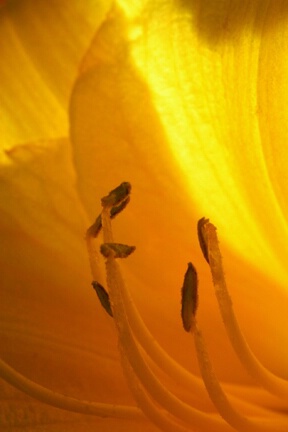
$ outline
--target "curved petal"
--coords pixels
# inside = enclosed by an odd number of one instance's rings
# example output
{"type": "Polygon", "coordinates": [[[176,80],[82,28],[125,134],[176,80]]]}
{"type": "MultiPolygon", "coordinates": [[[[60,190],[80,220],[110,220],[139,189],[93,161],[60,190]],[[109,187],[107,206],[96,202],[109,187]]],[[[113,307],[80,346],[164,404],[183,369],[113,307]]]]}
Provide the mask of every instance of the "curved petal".
{"type": "MultiPolygon", "coordinates": [[[[275,241],[269,232],[264,238],[263,231],[270,219],[260,218],[259,226],[248,218],[249,213],[263,215],[252,199],[246,167],[253,167],[252,158],[256,160],[262,177],[251,175],[258,195],[270,202],[278,217],[277,235],[283,232],[283,204],[278,205],[272,188],[282,190],[278,177],[270,184],[261,150],[261,140],[255,132],[254,117],[244,116],[240,102],[246,102],[253,112],[255,83],[252,79],[251,91],[241,93],[241,83],[247,79],[247,67],[236,83],[239,95],[232,92],[238,64],[249,64],[246,48],[255,30],[273,24],[285,11],[265,2],[273,19],[265,19],[267,10],[259,7],[258,2],[235,3],[236,10],[230,10],[231,3],[223,4],[219,11],[212,1],[203,6],[201,2],[119,2],[120,9],[115,8],[100,29],[81,67],[81,74],[74,91],[71,103],[71,132],[80,193],[92,219],[99,210],[98,198],[122,180],[131,180],[134,186],[133,206],[114,226],[118,238],[139,245],[139,254],[123,264],[127,280],[146,320],[166,348],[191,369],[191,360],[187,353],[187,338],[181,333],[178,306],[184,263],[192,258],[200,269],[202,283],[200,320],[210,336],[210,344],[222,377],[243,382],[248,378],[238,370],[238,365],[222,335],[205,265],[195,247],[197,241],[195,233],[190,236],[191,227],[199,217],[199,209],[209,213],[224,234],[224,255],[227,259],[227,274],[234,283],[233,296],[254,347],[271,367],[284,375],[286,371],[285,352],[286,291],[274,288],[267,275],[275,275],[283,283],[285,276],[280,256],[276,253],[283,240],[275,241]],[[253,136],[251,151],[239,152],[240,137],[245,138],[253,136]],[[267,320],[267,305],[277,310],[275,321],[267,320]],[[235,202],[243,208],[242,219],[236,217],[235,202]],[[255,320],[269,340],[260,340],[255,320]],[[270,267],[260,273],[255,266],[255,260],[258,266],[269,263],[270,267]],[[237,114],[243,117],[244,131],[237,125],[237,114]],[[252,252],[252,264],[241,260],[252,252]],[[239,61],[231,62],[231,54],[239,54],[239,61]],[[239,242],[239,228],[246,229],[239,242]],[[250,290],[247,284],[254,280],[254,289],[250,290]],[[212,95],[204,103],[208,88],[212,95]],[[251,247],[249,241],[252,234],[255,240],[251,247]],[[231,138],[238,144],[230,147],[231,138]],[[218,355],[225,351],[225,359],[218,355]]],[[[2,255],[4,292],[1,347],[7,360],[19,370],[45,385],[78,397],[132,402],[120,372],[112,323],[95,304],[92,290],[83,292],[90,283],[86,255],[81,238],[87,225],[85,214],[75,191],[75,179],[68,142],[58,140],[8,148],[2,155],[1,225],[4,229],[2,255]]],[[[78,416],[68,415],[25,401],[25,409],[19,413],[18,393],[5,386],[2,394],[9,399],[5,426],[38,427],[56,423],[54,430],[71,421],[73,430],[96,427],[121,430],[135,425],[111,420],[91,422],[78,416]]],[[[44,121],[48,113],[33,113],[28,123],[39,120],[40,127],[35,136],[59,134],[57,106],[62,106],[65,96],[53,83],[54,67],[42,70],[38,63],[38,52],[33,40],[32,58],[43,75],[56,96],[47,112],[56,109],[56,119],[49,131],[44,121]]],[[[35,133],[15,116],[19,126],[11,142],[20,134],[29,139],[35,133]]],[[[257,56],[259,41],[256,37],[252,52],[257,56]]],[[[264,65],[271,46],[263,49],[264,65]]],[[[13,123],[6,121],[6,135],[13,123]]],[[[148,430],[146,422],[136,428],[148,430]]],[[[5,110],[13,112],[10,101],[5,110]]],[[[281,34],[276,37],[281,47],[281,34]]],[[[35,111],[35,99],[31,104],[35,111]]]]}
{"type": "Polygon", "coordinates": [[[6,148],[18,142],[27,142],[43,138],[53,138],[59,136],[67,135],[68,126],[67,111],[70,90],[76,75],[79,62],[92,37],[95,30],[101,22],[110,6],[110,2],[102,0],[97,2],[90,0],[80,4],[76,1],[53,2],[26,0],[21,1],[7,1],[0,10],[1,66],[0,74],[1,86],[0,93],[1,105],[0,109],[1,121],[0,131],[2,140],[6,148]]]}
{"type": "Polygon", "coordinates": [[[134,295],[151,319],[147,319],[162,342],[178,358],[191,367],[191,359],[187,360],[184,338],[174,336],[174,331],[180,334],[178,299],[185,263],[191,259],[200,270],[202,285],[200,316],[211,339],[211,346],[217,367],[226,378],[244,379],[235,360],[223,338],[205,265],[199,256],[197,240],[194,231],[196,220],[204,214],[212,219],[225,241],[223,250],[233,298],[242,323],[255,350],[272,369],[286,375],[286,364],[281,360],[287,341],[285,324],[287,293],[283,288],[288,277],[273,237],[277,232],[278,244],[283,243],[280,238],[286,228],[270,182],[262,152],[255,98],[258,83],[256,70],[264,23],[269,29],[268,6],[274,12],[274,3],[267,2],[264,7],[257,2],[235,2],[235,11],[228,2],[222,2],[222,10],[213,2],[159,2],[138,3],[122,2],[100,29],[85,60],[71,100],[71,132],[80,193],[92,219],[96,212],[95,195],[100,196],[122,181],[129,180],[134,185],[133,211],[127,210],[122,222],[116,222],[117,236],[126,243],[139,246],[134,258],[129,259],[131,275],[125,262],[126,278],[134,288],[134,295]],[[271,304],[278,317],[274,321],[267,320],[267,309],[271,304]],[[254,320],[259,323],[266,338],[260,338],[254,320]],[[219,356],[218,352],[225,352],[225,362],[219,356]],[[271,217],[270,208],[276,215],[271,217]],[[268,224],[271,228],[265,233],[268,224]]]}
{"type": "MultiPolygon", "coordinates": [[[[79,398],[104,402],[133,403],[124,382],[118,360],[113,324],[101,309],[91,285],[84,239],[87,224],[74,187],[75,178],[67,141],[59,140],[54,142],[40,142],[16,147],[6,152],[6,164],[1,166],[0,172],[1,184],[0,196],[1,216],[1,318],[0,322],[1,356],[13,367],[31,379],[53,390],[79,398]]],[[[1,384],[3,426],[35,427],[52,423],[75,422],[75,430],[88,422],[87,430],[98,422],[102,426],[103,420],[92,420],[80,415],[61,413],[57,410],[40,404],[5,385],[1,384]]],[[[116,420],[111,420],[112,426],[116,420]]]]}

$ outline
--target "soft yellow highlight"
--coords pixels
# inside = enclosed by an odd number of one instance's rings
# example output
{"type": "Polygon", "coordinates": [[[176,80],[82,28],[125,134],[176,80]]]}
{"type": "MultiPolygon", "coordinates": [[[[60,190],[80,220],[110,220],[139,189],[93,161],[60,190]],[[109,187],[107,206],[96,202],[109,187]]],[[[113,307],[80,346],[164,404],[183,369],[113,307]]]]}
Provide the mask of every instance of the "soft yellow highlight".
{"type": "MultiPolygon", "coordinates": [[[[271,34],[270,14],[277,13],[278,7],[268,2],[252,2],[238,6],[237,15],[235,10],[219,9],[218,3],[211,4],[209,14],[205,15],[206,7],[197,2],[190,6],[184,2],[146,2],[141,14],[150,21],[147,27],[145,19],[140,25],[137,17],[139,2],[134,2],[132,6],[120,1],[129,23],[127,33],[130,40],[130,54],[139,72],[149,85],[152,99],[167,135],[167,142],[174,159],[178,163],[190,193],[197,202],[200,214],[209,214],[217,223],[226,242],[240,255],[247,257],[260,269],[268,262],[267,273],[281,283],[288,280],[285,261],[278,252],[287,248],[282,236],[288,234],[284,214],[275,194],[275,190],[263,148],[263,139],[267,133],[263,127],[263,118],[271,111],[271,105],[263,102],[263,97],[259,98],[259,86],[267,87],[261,94],[271,93],[270,81],[265,78],[266,73],[263,66],[263,57],[266,69],[270,70],[267,60],[272,64],[278,65],[277,54],[273,48],[275,41],[271,34]],[[263,36],[267,33],[273,42],[271,47],[266,47],[267,53],[263,56],[263,36]],[[255,206],[255,197],[261,201],[269,199],[269,209],[255,206]],[[247,177],[247,168],[253,175],[247,177]],[[267,213],[274,216],[267,220],[267,213]]],[[[281,80],[285,81],[285,65],[281,69],[281,80]]],[[[284,36],[278,33],[280,46],[284,36]]]]}
{"type": "Polygon", "coordinates": [[[72,86],[77,74],[79,65],[84,51],[90,43],[94,33],[105,17],[110,7],[110,2],[105,0],[90,0],[83,2],[62,2],[57,4],[53,2],[26,0],[24,1],[7,1],[0,10],[1,54],[1,59],[0,79],[1,83],[0,96],[1,102],[0,111],[1,123],[0,127],[1,141],[1,146],[8,148],[16,143],[23,143],[45,138],[49,139],[68,135],[68,126],[67,110],[72,86]]]}
{"type": "MultiPolygon", "coordinates": [[[[259,424],[266,417],[266,428],[273,431],[276,417],[278,430],[287,430],[287,404],[262,389],[268,383],[249,376],[233,352],[218,311],[209,272],[197,245],[196,222],[202,216],[210,217],[218,228],[226,280],[241,332],[231,333],[237,349],[243,347],[242,333],[262,366],[281,380],[287,380],[287,286],[288,218],[287,95],[288,3],[284,0],[150,0],[86,1],[6,0],[0,9],[1,60],[0,81],[1,150],[0,161],[1,291],[1,355],[9,367],[1,363],[3,373],[46,400],[79,413],[69,413],[34,401],[0,380],[1,412],[0,427],[54,430],[117,432],[131,430],[155,432],[154,422],[166,430],[190,431],[197,419],[200,430],[231,430],[212,404],[204,387],[191,341],[183,331],[180,318],[180,288],[187,261],[191,260],[199,272],[200,307],[197,316],[199,362],[206,377],[208,392],[220,398],[222,389],[234,410],[259,424]],[[84,237],[86,229],[100,212],[98,198],[120,182],[128,180],[133,184],[131,204],[113,223],[117,240],[136,245],[136,252],[119,267],[114,258],[107,262],[108,285],[103,274],[104,260],[98,257],[99,241],[88,242],[93,277],[108,290],[115,308],[115,285],[122,297],[116,332],[113,319],[103,311],[92,288],[84,237]],[[112,418],[92,418],[83,414],[86,410],[112,418]]],[[[246,368],[252,362],[241,349],[239,356],[246,368]]],[[[225,401],[222,414],[234,415],[225,401]]]]}

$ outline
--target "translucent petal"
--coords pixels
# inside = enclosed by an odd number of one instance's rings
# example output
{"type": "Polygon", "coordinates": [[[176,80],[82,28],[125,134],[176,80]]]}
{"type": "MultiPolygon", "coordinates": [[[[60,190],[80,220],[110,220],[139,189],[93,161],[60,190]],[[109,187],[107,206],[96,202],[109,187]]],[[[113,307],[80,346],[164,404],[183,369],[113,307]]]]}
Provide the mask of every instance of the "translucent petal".
{"type": "MultiPolygon", "coordinates": [[[[234,9],[224,2],[221,10],[215,3],[189,2],[158,2],[140,3],[121,2],[122,9],[116,10],[99,30],[86,57],[71,100],[71,134],[81,197],[92,218],[96,210],[95,195],[102,195],[122,181],[130,180],[133,185],[132,199],[133,203],[117,227],[120,240],[137,246],[137,252],[129,261],[130,270],[125,273],[141,306],[151,318],[151,324],[155,333],[174,356],[190,366],[193,360],[187,359],[182,336],[173,337],[174,331],[179,332],[179,292],[185,265],[190,259],[200,270],[201,284],[199,313],[210,338],[215,361],[226,378],[243,379],[237,363],[223,339],[206,267],[199,256],[195,233],[196,220],[203,215],[211,217],[221,233],[224,262],[236,307],[250,342],[266,364],[280,374],[287,375],[285,362],[287,341],[286,318],[287,292],[285,288],[287,273],[283,265],[281,253],[273,240],[276,233],[278,247],[284,243],[286,228],[266,170],[255,100],[261,78],[257,74],[262,27],[268,23],[269,12],[259,2],[243,2],[234,9]],[[267,311],[271,306],[277,316],[267,320],[267,311]],[[258,322],[263,332],[261,339],[254,322],[258,322]],[[154,300],[147,303],[147,292],[154,300]],[[225,363],[219,353],[225,351],[225,363]]],[[[269,3],[270,12],[275,7],[269,3]]]]}
{"type": "Polygon", "coordinates": [[[62,2],[41,0],[36,2],[31,0],[7,1],[0,10],[0,39],[1,67],[0,74],[1,86],[0,93],[1,105],[0,109],[1,121],[0,131],[2,145],[8,148],[18,142],[27,142],[43,138],[48,138],[67,135],[68,126],[67,109],[71,86],[75,78],[80,61],[85,50],[89,44],[95,30],[101,22],[110,6],[110,2],[104,0],[98,1],[90,0],[80,4],[76,1],[66,1],[62,2]]]}
{"type": "MultiPolygon", "coordinates": [[[[1,356],[13,367],[31,379],[51,389],[79,398],[103,402],[133,403],[124,382],[119,363],[113,325],[101,309],[91,285],[89,268],[86,256],[84,237],[87,224],[85,216],[75,190],[75,177],[69,151],[69,143],[63,140],[52,142],[38,142],[12,148],[6,154],[6,164],[0,168],[1,186],[0,194],[1,254],[1,318],[0,322],[1,356]]],[[[57,410],[35,402],[2,382],[1,393],[2,401],[1,424],[5,426],[37,427],[65,422],[75,422],[83,431],[83,424],[96,425],[95,421],[79,415],[61,413],[57,410]]]]}

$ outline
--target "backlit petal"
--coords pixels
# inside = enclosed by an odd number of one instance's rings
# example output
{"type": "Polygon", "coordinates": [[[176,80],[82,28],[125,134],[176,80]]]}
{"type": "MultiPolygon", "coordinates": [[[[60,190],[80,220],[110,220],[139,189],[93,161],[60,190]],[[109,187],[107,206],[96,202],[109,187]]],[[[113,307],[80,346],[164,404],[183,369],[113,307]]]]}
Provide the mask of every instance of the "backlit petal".
{"type": "Polygon", "coordinates": [[[40,0],[36,2],[32,0],[8,1],[0,9],[0,47],[1,61],[0,76],[1,86],[0,93],[1,105],[0,109],[1,123],[0,127],[1,143],[6,148],[17,143],[29,142],[37,139],[57,137],[67,135],[68,125],[67,110],[71,87],[77,73],[79,63],[85,50],[89,44],[93,34],[104,18],[106,13],[110,6],[110,2],[103,0],[99,1],[89,0],[80,4],[76,1],[67,1],[61,2],[40,0]]]}
{"type": "MultiPolygon", "coordinates": [[[[130,180],[133,185],[133,211],[127,211],[122,225],[118,227],[118,235],[125,238],[125,242],[137,245],[137,253],[131,258],[135,296],[156,316],[161,303],[161,322],[154,321],[155,333],[165,340],[164,328],[169,326],[170,336],[178,325],[177,290],[187,261],[191,259],[203,272],[208,270],[197,254],[198,245],[194,233],[196,220],[203,215],[210,217],[218,228],[223,242],[224,263],[235,304],[248,339],[266,364],[286,376],[285,347],[287,343],[286,316],[287,293],[285,289],[287,274],[284,264],[286,226],[272,186],[263,152],[259,109],[268,110],[261,102],[260,87],[266,81],[263,54],[271,45],[264,45],[272,32],[270,14],[278,16],[279,25],[285,25],[286,10],[283,2],[282,13],[273,2],[241,2],[230,9],[230,3],[223,2],[220,10],[215,2],[158,2],[140,3],[119,2],[122,6],[114,11],[100,29],[85,60],[71,100],[71,132],[81,196],[92,217],[97,207],[94,197],[124,180],[130,180]],[[267,319],[267,311],[271,306],[278,316],[272,320],[267,319]],[[144,303],[148,292],[153,294],[153,305],[144,303]],[[255,320],[266,336],[260,339],[255,320]]],[[[242,377],[233,358],[219,334],[218,320],[207,274],[202,272],[199,313],[207,327],[216,359],[220,346],[228,360],[225,364],[218,355],[219,367],[226,377],[242,377]]],[[[185,358],[181,336],[176,338],[173,355],[185,358]]],[[[285,80],[284,66],[279,73],[285,80]]],[[[279,30],[278,37],[280,46],[282,34],[279,30]]]]}

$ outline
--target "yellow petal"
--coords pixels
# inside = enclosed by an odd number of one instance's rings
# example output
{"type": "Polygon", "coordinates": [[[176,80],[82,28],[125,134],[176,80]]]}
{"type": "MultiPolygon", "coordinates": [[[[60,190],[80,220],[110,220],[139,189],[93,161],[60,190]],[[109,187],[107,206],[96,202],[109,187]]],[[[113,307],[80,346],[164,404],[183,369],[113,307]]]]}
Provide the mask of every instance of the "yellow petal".
{"type": "MultiPolygon", "coordinates": [[[[51,389],[79,398],[102,402],[117,401],[133,403],[124,382],[119,363],[113,323],[107,318],[99,305],[92,287],[85,247],[84,234],[87,226],[81,205],[75,190],[75,178],[67,141],[61,140],[54,142],[41,142],[15,147],[6,153],[7,164],[1,168],[1,259],[1,355],[11,366],[31,379],[51,389]]],[[[83,430],[84,424],[88,431],[97,425],[107,431],[115,425],[115,420],[107,421],[105,425],[101,419],[92,420],[84,416],[64,413],[36,402],[5,384],[1,384],[1,394],[4,414],[0,424],[4,427],[33,427],[53,423],[59,424],[57,431],[66,423],[75,422],[74,430],[83,430]]]]}
{"type": "Polygon", "coordinates": [[[75,78],[79,64],[84,51],[89,44],[95,30],[101,22],[110,6],[110,1],[98,1],[96,6],[94,1],[90,0],[80,4],[76,1],[66,2],[53,2],[26,0],[22,1],[8,1],[0,10],[1,66],[0,74],[1,86],[0,93],[1,105],[0,109],[1,123],[0,129],[1,137],[1,144],[8,148],[18,142],[29,142],[43,137],[48,138],[66,135],[68,130],[67,109],[71,86],[75,78]]]}
{"type": "MultiPolygon", "coordinates": [[[[265,24],[269,33],[269,13],[262,5],[243,3],[236,12],[225,5],[219,10],[217,4],[186,3],[181,6],[174,3],[145,4],[122,2],[122,9],[115,10],[96,35],[71,99],[71,132],[81,196],[92,217],[96,209],[95,194],[100,195],[122,181],[129,180],[133,185],[133,210],[125,212],[125,221],[117,223],[118,236],[128,243],[138,245],[137,253],[130,261],[134,294],[144,308],[146,296],[153,296],[153,303],[145,306],[154,316],[153,326],[155,333],[176,356],[186,363],[181,336],[176,337],[174,347],[168,342],[175,331],[180,332],[178,312],[178,290],[187,260],[191,259],[201,271],[202,290],[200,312],[210,337],[216,363],[226,377],[243,379],[222,337],[206,268],[199,257],[197,241],[194,234],[196,220],[204,214],[215,223],[225,243],[223,249],[233,297],[248,338],[263,361],[281,374],[286,374],[285,355],[287,336],[285,327],[286,311],[282,304],[287,302],[284,288],[288,276],[278,247],[285,247],[285,225],[266,170],[257,114],[259,100],[255,99],[258,89],[257,67],[262,34],[259,30],[265,24]],[[272,321],[266,318],[272,301],[277,318],[272,321]],[[254,323],[258,321],[266,338],[260,339],[254,323]],[[225,350],[227,363],[218,355],[220,347],[225,350]],[[161,304],[161,322],[156,318],[161,304]]],[[[269,4],[270,13],[275,6],[269,4]]]]}
{"type": "MultiPolygon", "coordinates": [[[[252,80],[251,91],[242,91],[243,82],[247,81],[246,69],[237,82],[239,66],[250,62],[246,49],[252,44],[252,58],[259,52],[260,38],[254,38],[254,24],[266,24],[264,10],[255,3],[243,3],[236,12],[230,9],[230,1],[220,9],[215,4],[152,2],[119,2],[121,9],[115,9],[97,33],[87,56],[81,66],[81,73],[71,100],[71,130],[80,194],[92,220],[99,211],[98,199],[124,179],[133,182],[132,204],[115,224],[117,239],[137,245],[137,252],[124,265],[126,279],[146,321],[166,349],[190,369],[195,370],[195,361],[187,353],[187,338],[182,332],[179,315],[179,290],[187,260],[193,259],[200,271],[202,283],[199,320],[208,336],[213,359],[220,376],[235,382],[247,381],[224,337],[217,313],[207,268],[198,251],[194,222],[205,212],[223,233],[228,278],[233,284],[232,294],[249,339],[257,353],[273,369],[284,375],[286,371],[285,356],[287,338],[285,334],[285,291],[274,287],[269,277],[275,274],[283,284],[285,277],[282,258],[276,253],[283,240],[275,241],[271,233],[283,234],[283,219],[266,172],[261,152],[262,143],[255,127],[254,99],[256,80],[252,80]],[[261,207],[251,192],[247,166],[258,196],[277,210],[275,221],[271,225],[269,217],[251,220],[251,215],[262,216],[261,207]],[[254,145],[243,155],[239,150],[242,137],[246,144],[249,136],[254,145]],[[259,177],[253,175],[251,159],[260,166],[259,177]],[[244,106],[253,112],[252,119],[242,112],[244,106]],[[267,306],[278,311],[267,318],[267,306]],[[259,341],[259,332],[256,321],[266,338],[259,341]],[[272,229],[265,238],[265,226],[272,229]],[[239,218],[238,203],[244,213],[239,218]],[[251,264],[245,261],[252,252],[251,264]],[[245,128],[238,124],[239,116],[245,128]],[[237,94],[233,93],[236,81],[237,94]]],[[[10,290],[5,297],[3,326],[5,358],[22,372],[46,385],[80,397],[132,402],[120,372],[112,323],[97,308],[100,318],[95,321],[95,293],[83,291],[90,283],[83,243],[80,239],[86,227],[85,216],[75,190],[75,179],[67,142],[58,141],[12,148],[3,155],[3,220],[6,269],[3,280],[10,290]],[[50,365],[51,371],[30,370],[32,362],[50,365]],[[25,246],[25,255],[19,246],[19,238],[25,246]],[[107,380],[113,385],[113,395],[107,380]],[[56,365],[61,369],[55,374],[56,365]]],[[[29,124],[40,116],[37,133],[21,125],[19,131],[27,138],[64,133],[67,123],[58,128],[57,106],[64,106],[65,96],[51,82],[54,66],[49,71],[47,81],[56,96],[49,110],[56,109],[56,119],[50,130],[38,112],[29,118],[29,124]]],[[[103,430],[134,430],[134,424],[100,420],[92,423],[103,430]]],[[[82,430],[74,423],[83,419],[42,411],[48,422],[72,421],[74,430],[82,430]]],[[[155,430],[144,422],[137,430],[155,430]]],[[[274,184],[282,193],[280,179],[275,176],[274,184]]],[[[33,417],[29,426],[38,422],[33,417]]],[[[85,423],[85,432],[91,426],[85,423]]]]}

